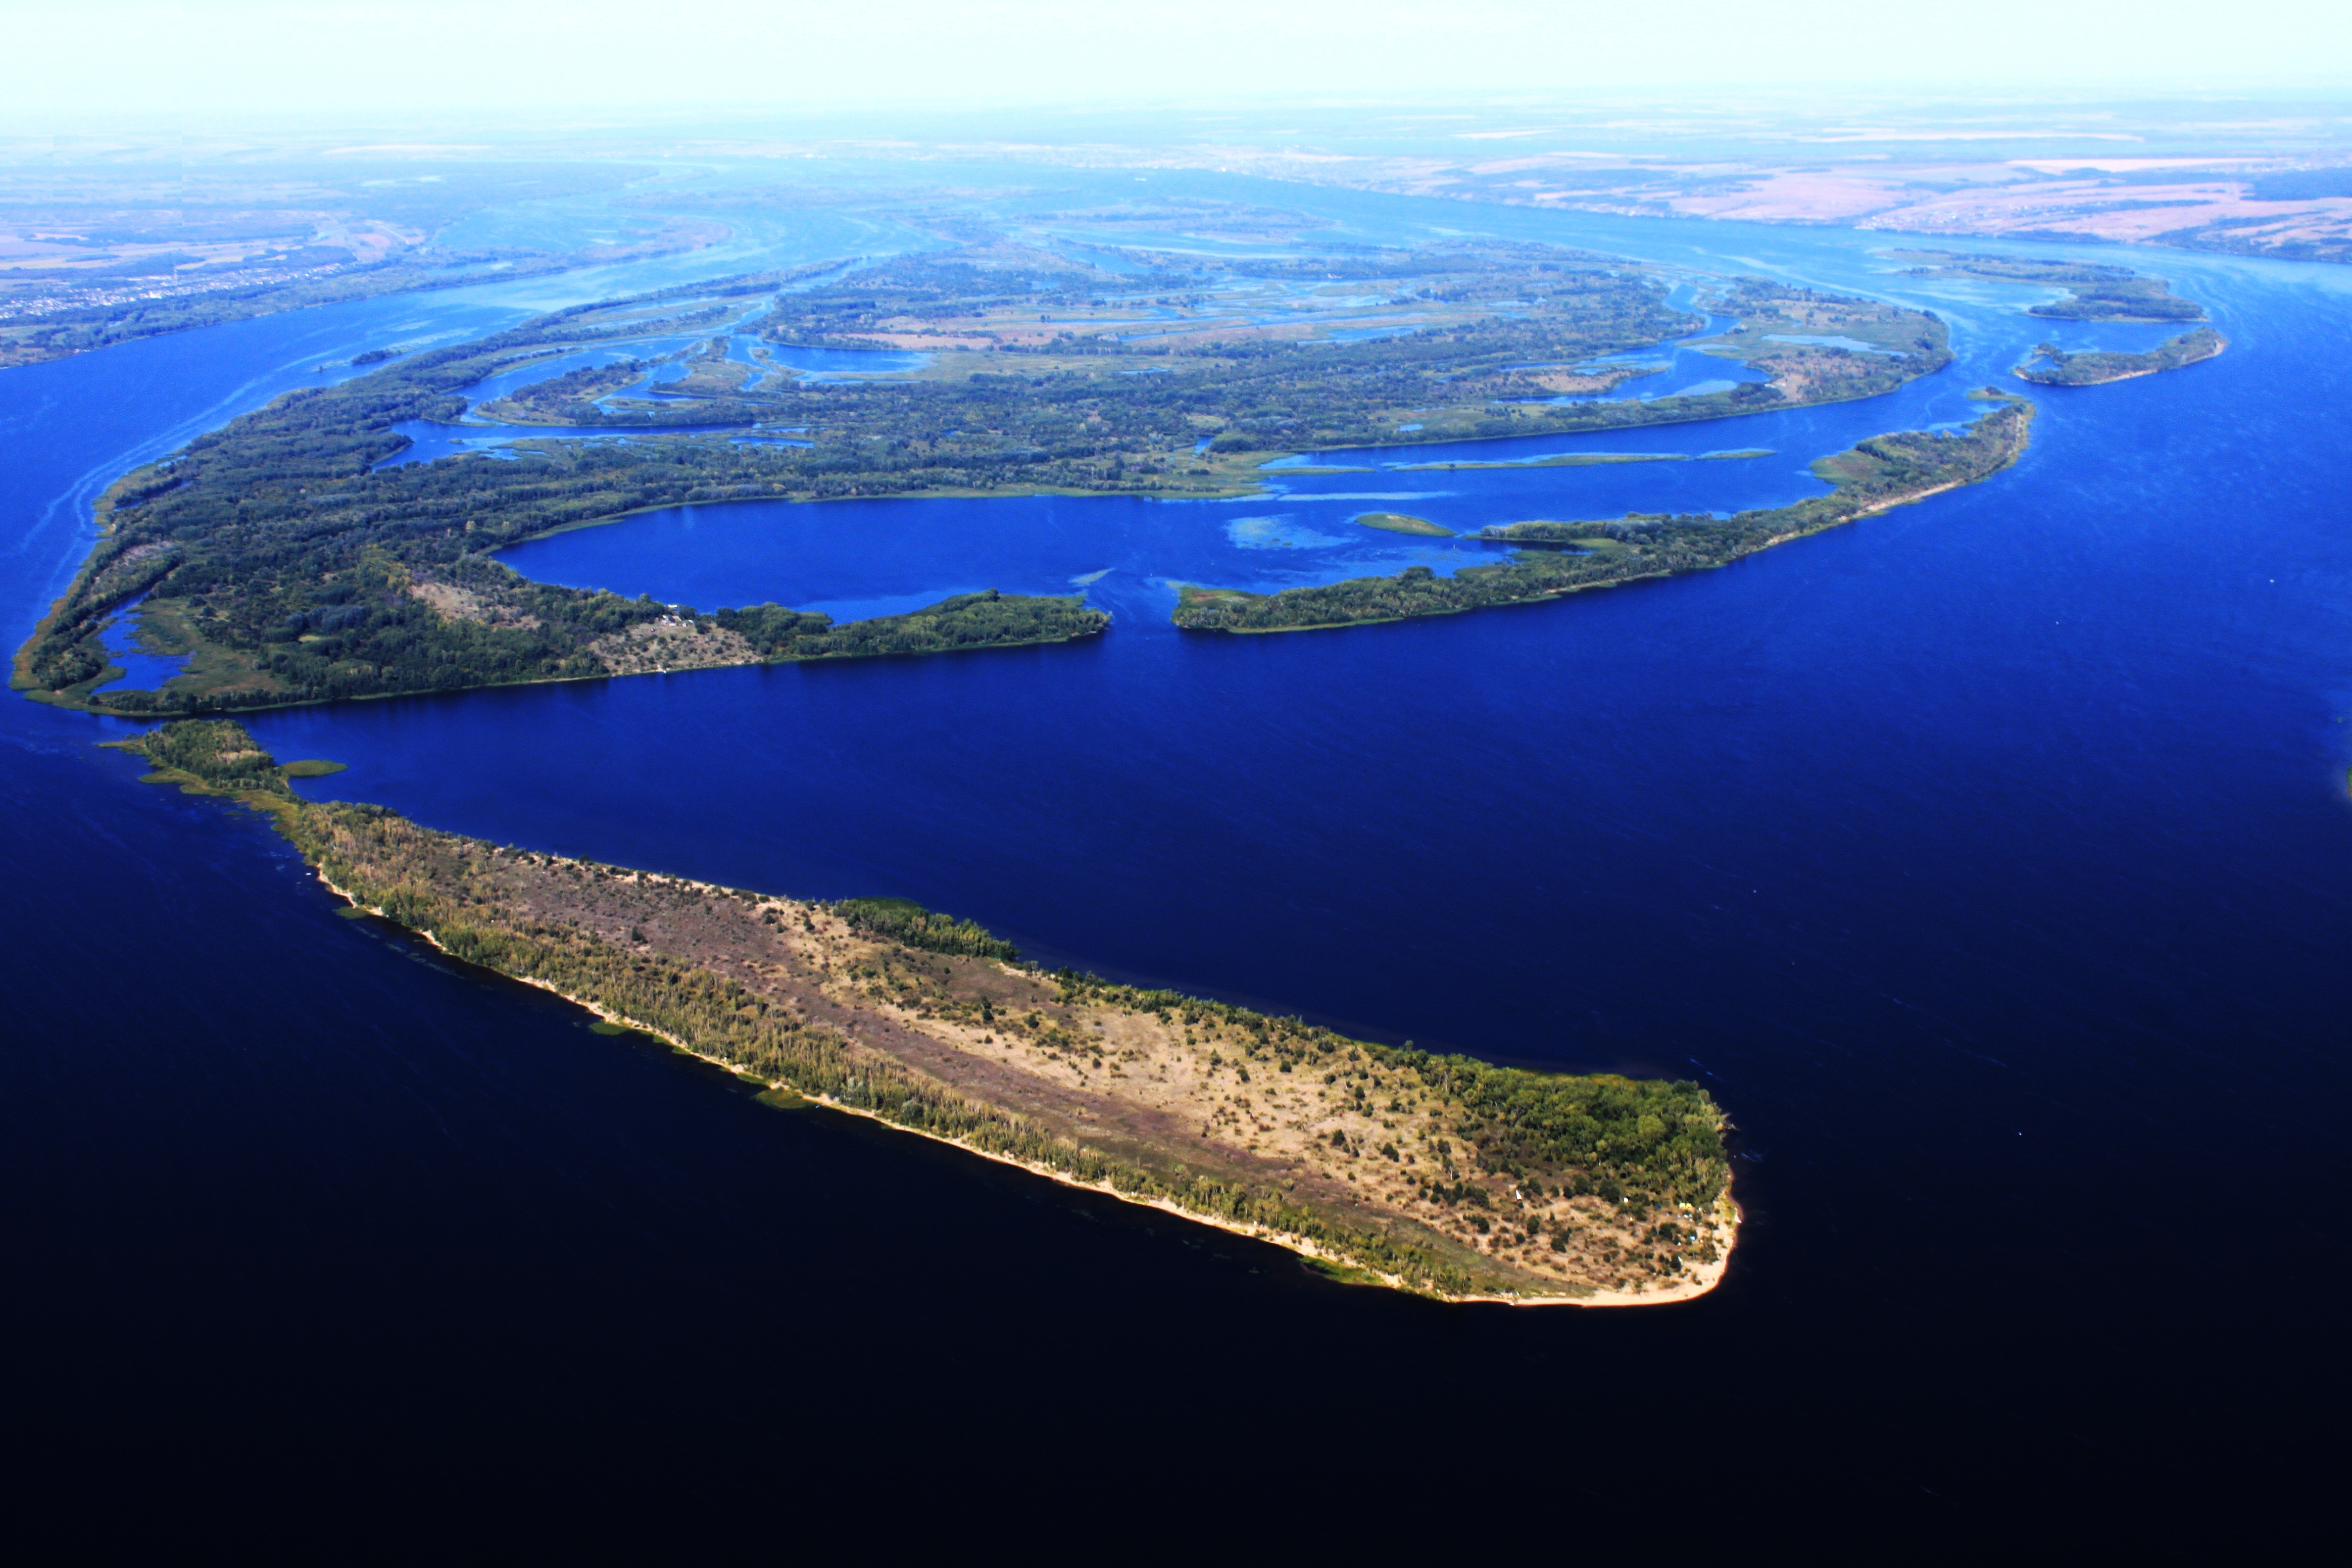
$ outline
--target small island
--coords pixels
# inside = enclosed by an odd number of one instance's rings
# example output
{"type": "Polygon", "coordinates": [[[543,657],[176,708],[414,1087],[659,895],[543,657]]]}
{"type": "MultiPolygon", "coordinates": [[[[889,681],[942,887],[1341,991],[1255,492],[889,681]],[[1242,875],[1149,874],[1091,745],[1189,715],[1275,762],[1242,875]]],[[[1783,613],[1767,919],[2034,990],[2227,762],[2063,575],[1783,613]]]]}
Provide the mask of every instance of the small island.
{"type": "Polygon", "coordinates": [[[2095,385],[2174,369],[2215,357],[2227,347],[2227,340],[2209,325],[2173,338],[2151,351],[2140,353],[2100,352],[2069,353],[2048,342],[2037,346],[2034,358],[2012,371],[2018,377],[2039,384],[2066,386],[2095,385]]]}
{"type": "Polygon", "coordinates": [[[1595,521],[1528,521],[1487,529],[1476,537],[1522,548],[1507,563],[1462,568],[1448,578],[1422,564],[1401,574],[1260,595],[1232,589],[1181,584],[1173,621],[1186,630],[1249,633],[1328,629],[1546,601],[1590,589],[1722,566],[1750,553],[1987,478],[2016,461],[2029,441],[2032,405],[1988,389],[1977,395],[1996,405],[1962,433],[1907,432],[1871,437],[1847,451],[1817,460],[1813,471],[1836,488],[1827,496],[1718,519],[1709,515],[1634,515],[1595,521]]]}
{"type": "Polygon", "coordinates": [[[1360,525],[1381,531],[1413,536],[1444,538],[1457,537],[1455,531],[1428,520],[1406,514],[1381,511],[1361,514],[1354,520],[1360,525]]]}
{"type": "Polygon", "coordinates": [[[984,928],[890,898],[815,903],[499,846],[423,827],[379,806],[301,800],[281,768],[235,720],[181,720],[118,744],[148,759],[149,778],[261,810],[352,910],[399,922],[449,955],[566,996],[598,1015],[606,1032],[635,1031],[729,1068],[780,1109],[814,1104],[865,1116],[1045,1175],[1286,1246],[1333,1278],[1449,1300],[1616,1306],[1689,1299],[1718,1282],[1738,1234],[1721,1110],[1696,1083],[1539,1072],[1349,1038],[1298,1019],[1027,965],[984,928]]]}

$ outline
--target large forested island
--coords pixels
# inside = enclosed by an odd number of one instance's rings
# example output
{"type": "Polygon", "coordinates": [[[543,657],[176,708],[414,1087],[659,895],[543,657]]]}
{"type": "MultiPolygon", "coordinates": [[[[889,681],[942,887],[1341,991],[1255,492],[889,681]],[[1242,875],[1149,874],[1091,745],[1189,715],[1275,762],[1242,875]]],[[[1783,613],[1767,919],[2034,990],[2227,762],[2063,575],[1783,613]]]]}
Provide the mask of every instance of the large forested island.
{"type": "Polygon", "coordinates": [[[990,244],[859,268],[819,267],[564,311],[466,345],[399,356],[336,387],[291,394],[114,484],[97,507],[101,536],[81,573],[16,658],[14,684],[45,700],[132,714],[187,713],[724,664],[941,651],[1065,640],[1099,632],[1106,618],[1076,599],[971,595],[909,616],[844,625],[774,605],[707,610],[528,582],[495,558],[504,545],[650,508],[739,499],[1072,492],[1241,493],[1268,457],[1318,447],[1593,430],[1709,418],[1880,394],[1948,363],[1943,323],[1927,313],[1748,279],[1710,281],[1703,303],[1738,325],[1699,346],[1765,374],[1728,391],[1651,399],[1596,397],[1647,373],[1618,356],[1699,331],[1704,321],[1668,302],[1679,280],[1621,260],[1538,247],[1449,247],[1202,266],[1197,259],[1136,251],[1102,269],[1059,255],[990,244]],[[403,463],[404,423],[494,416],[567,433],[432,463],[403,463]],[[154,692],[120,688],[101,637],[126,613],[148,649],[189,655],[185,671],[154,692]],[[808,374],[784,363],[801,348],[916,351],[920,367],[889,374],[808,374]],[[688,344],[649,358],[613,348],[664,338],[688,344]],[[495,374],[508,389],[478,409],[472,392],[495,374]]]}
{"type": "Polygon", "coordinates": [[[421,827],[377,806],[303,802],[286,783],[319,764],[278,765],[236,721],[184,719],[123,743],[150,759],[152,778],[264,809],[328,885],[353,904],[422,933],[452,956],[571,996],[619,1029],[638,1029],[754,1080],[783,1108],[814,1100],[1078,1184],[1283,1243],[1336,1276],[1444,1298],[1612,1305],[1685,1299],[1718,1280],[1737,1233],[1719,1110],[1697,1084],[1535,1072],[1349,1039],[1307,1024],[1180,994],[1024,966],[985,930],[891,900],[812,903],[512,848],[421,827]]]}

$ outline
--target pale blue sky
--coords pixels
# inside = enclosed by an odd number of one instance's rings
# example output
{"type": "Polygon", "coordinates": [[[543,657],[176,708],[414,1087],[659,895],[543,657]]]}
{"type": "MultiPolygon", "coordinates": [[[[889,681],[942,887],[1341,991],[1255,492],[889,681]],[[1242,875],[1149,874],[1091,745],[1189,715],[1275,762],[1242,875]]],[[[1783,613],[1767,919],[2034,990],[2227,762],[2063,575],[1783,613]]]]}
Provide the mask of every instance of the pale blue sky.
{"type": "Polygon", "coordinates": [[[2344,0],[2239,0],[2223,6],[2177,0],[1681,0],[1673,4],[1573,0],[9,0],[0,27],[7,85],[0,116],[20,130],[31,120],[82,121],[121,112],[225,116],[584,107],[825,110],[854,106],[1050,104],[1292,94],[1539,92],[1580,95],[1752,84],[2197,89],[2352,86],[2352,5],[2344,0]]]}

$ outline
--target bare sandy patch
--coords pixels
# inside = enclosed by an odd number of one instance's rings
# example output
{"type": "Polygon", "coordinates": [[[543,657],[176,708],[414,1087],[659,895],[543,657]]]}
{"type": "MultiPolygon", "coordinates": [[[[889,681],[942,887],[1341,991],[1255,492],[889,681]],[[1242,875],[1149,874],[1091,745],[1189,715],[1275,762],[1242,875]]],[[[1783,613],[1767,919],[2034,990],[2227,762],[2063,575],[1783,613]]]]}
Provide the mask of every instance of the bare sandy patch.
{"type": "Polygon", "coordinates": [[[751,643],[737,632],[670,616],[596,639],[588,645],[588,651],[599,658],[614,675],[652,673],[758,663],[761,658],[751,643]]]}

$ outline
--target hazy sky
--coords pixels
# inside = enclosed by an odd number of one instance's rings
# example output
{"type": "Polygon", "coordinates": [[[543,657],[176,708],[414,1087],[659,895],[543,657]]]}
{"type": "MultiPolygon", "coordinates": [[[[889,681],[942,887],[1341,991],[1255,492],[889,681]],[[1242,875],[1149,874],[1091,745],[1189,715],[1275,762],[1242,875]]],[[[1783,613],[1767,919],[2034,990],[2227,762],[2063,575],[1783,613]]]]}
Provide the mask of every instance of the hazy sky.
{"type": "Polygon", "coordinates": [[[2337,0],[11,0],[0,18],[1,115],[16,130],[47,119],[64,126],[122,113],[233,117],[278,112],[677,108],[777,110],[1192,100],[1238,95],[1493,91],[1604,95],[1654,89],[1847,83],[1881,91],[1908,84],[2041,89],[2340,88],[2352,83],[2352,2],[2337,0]]]}

